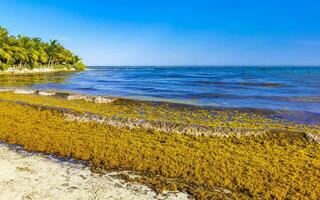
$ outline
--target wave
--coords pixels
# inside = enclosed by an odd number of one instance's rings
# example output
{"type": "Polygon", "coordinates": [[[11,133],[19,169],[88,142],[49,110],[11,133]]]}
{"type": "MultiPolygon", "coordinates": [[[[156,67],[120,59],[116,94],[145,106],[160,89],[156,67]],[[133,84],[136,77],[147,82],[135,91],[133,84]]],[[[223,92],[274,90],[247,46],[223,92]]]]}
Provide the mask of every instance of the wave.
{"type": "Polygon", "coordinates": [[[99,91],[99,89],[92,87],[80,87],[76,89],[87,91],[99,91]]]}
{"type": "Polygon", "coordinates": [[[169,74],[164,77],[169,78],[188,78],[195,77],[190,75],[175,74],[169,74]]]}

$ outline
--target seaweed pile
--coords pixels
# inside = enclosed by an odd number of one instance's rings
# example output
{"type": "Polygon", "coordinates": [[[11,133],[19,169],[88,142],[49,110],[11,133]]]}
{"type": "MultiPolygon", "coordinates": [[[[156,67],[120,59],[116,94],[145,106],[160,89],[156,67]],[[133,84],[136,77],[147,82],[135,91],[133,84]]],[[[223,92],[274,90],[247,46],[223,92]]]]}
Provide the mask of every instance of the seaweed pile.
{"type": "Polygon", "coordinates": [[[87,161],[95,172],[111,171],[129,171],[139,176],[121,175],[125,180],[146,184],[159,193],[168,190],[176,190],[187,192],[195,198],[202,199],[248,198],[259,199],[317,199],[320,195],[319,185],[320,175],[320,150],[319,145],[316,141],[320,134],[320,125],[310,125],[294,123],[281,119],[270,118],[264,113],[252,113],[244,111],[226,110],[212,110],[203,108],[120,99],[101,104],[83,99],[68,100],[64,97],[49,95],[42,96],[37,94],[16,94],[12,92],[0,92],[0,139],[11,144],[21,145],[27,150],[47,153],[87,161]],[[156,123],[160,122],[170,127],[172,122],[185,127],[189,125],[210,128],[229,128],[231,133],[226,137],[219,137],[215,135],[176,133],[173,128],[166,131],[160,129],[146,128],[139,124],[128,128],[123,122],[136,123],[156,123]],[[248,136],[232,133],[234,127],[245,131],[248,127],[253,131],[263,130],[262,133],[248,136]],[[100,122],[101,119],[122,123],[122,125],[100,122]],[[68,115],[80,118],[75,120],[65,120],[68,115]]]}

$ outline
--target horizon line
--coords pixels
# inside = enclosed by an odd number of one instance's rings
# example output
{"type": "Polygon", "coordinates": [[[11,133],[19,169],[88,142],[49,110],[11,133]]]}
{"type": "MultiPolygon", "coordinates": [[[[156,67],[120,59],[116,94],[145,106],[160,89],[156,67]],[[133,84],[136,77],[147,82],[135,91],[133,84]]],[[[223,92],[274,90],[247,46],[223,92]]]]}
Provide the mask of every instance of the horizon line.
{"type": "Polygon", "coordinates": [[[320,67],[320,63],[319,65],[88,65],[88,67],[320,67]]]}

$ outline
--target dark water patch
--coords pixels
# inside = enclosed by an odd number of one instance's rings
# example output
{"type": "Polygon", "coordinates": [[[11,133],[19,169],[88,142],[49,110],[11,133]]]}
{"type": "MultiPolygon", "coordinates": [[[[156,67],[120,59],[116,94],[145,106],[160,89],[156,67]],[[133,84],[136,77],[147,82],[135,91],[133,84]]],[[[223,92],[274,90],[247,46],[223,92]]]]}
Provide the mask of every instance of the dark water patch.
{"type": "Polygon", "coordinates": [[[192,75],[188,75],[176,74],[167,74],[169,75],[164,75],[165,78],[187,78],[194,77],[192,75]]]}
{"type": "Polygon", "coordinates": [[[196,83],[194,84],[209,85],[229,85],[233,83],[230,83],[226,82],[214,81],[198,81],[193,83],[196,83]]]}
{"type": "Polygon", "coordinates": [[[154,91],[156,89],[154,88],[139,88],[140,90],[145,91],[154,91]]]}
{"type": "Polygon", "coordinates": [[[190,94],[186,95],[187,98],[196,99],[208,98],[215,99],[234,99],[232,100],[241,99],[250,99],[269,100],[277,101],[296,102],[320,102],[320,96],[316,96],[298,97],[294,97],[272,96],[267,96],[247,95],[237,95],[233,94],[213,93],[199,93],[197,94],[190,94]]]}
{"type": "Polygon", "coordinates": [[[304,97],[289,97],[287,98],[291,101],[296,101],[300,102],[298,101],[305,102],[320,102],[320,96],[308,96],[304,97]]]}
{"type": "Polygon", "coordinates": [[[284,111],[275,111],[274,115],[272,115],[281,119],[285,119],[290,121],[292,122],[304,124],[313,125],[320,125],[320,115],[319,113],[315,113],[302,111],[291,111],[288,110],[284,111]]]}
{"type": "Polygon", "coordinates": [[[270,88],[277,87],[281,87],[285,86],[285,84],[275,83],[266,83],[248,82],[231,82],[213,81],[198,81],[193,83],[196,83],[194,84],[211,85],[240,85],[244,86],[261,87],[265,87],[270,88]]]}
{"type": "Polygon", "coordinates": [[[100,90],[94,87],[79,87],[79,90],[92,91],[98,91],[100,90]]]}
{"type": "Polygon", "coordinates": [[[225,94],[209,93],[200,93],[198,94],[189,94],[185,96],[188,98],[195,99],[210,98],[214,99],[221,98],[247,98],[247,97],[239,95],[225,94]]]}
{"type": "Polygon", "coordinates": [[[102,79],[99,79],[95,81],[98,83],[111,83],[109,84],[119,83],[122,81],[118,80],[120,81],[115,80],[111,80],[107,79],[106,80],[102,79]]]}
{"type": "Polygon", "coordinates": [[[276,87],[281,87],[285,86],[285,84],[275,83],[261,83],[245,82],[241,82],[236,84],[247,86],[251,86],[266,87],[270,88],[273,87],[271,88],[276,87]]]}

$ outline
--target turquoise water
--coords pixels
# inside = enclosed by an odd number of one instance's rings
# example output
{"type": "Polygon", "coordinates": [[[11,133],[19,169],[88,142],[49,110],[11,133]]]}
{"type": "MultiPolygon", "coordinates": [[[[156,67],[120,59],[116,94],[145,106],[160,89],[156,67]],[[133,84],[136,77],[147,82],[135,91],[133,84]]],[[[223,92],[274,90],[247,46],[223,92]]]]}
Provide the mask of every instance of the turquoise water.
{"type": "Polygon", "coordinates": [[[295,110],[308,111],[316,113],[320,113],[320,67],[90,67],[87,71],[65,75],[61,74],[50,75],[50,79],[56,80],[63,75],[63,81],[57,81],[53,82],[44,80],[40,83],[32,83],[29,87],[41,89],[54,89],[70,91],[86,94],[116,96],[139,99],[170,101],[181,102],[191,104],[224,107],[242,107],[287,110],[295,110]]]}

